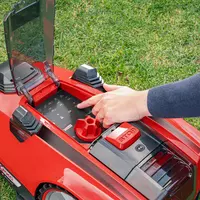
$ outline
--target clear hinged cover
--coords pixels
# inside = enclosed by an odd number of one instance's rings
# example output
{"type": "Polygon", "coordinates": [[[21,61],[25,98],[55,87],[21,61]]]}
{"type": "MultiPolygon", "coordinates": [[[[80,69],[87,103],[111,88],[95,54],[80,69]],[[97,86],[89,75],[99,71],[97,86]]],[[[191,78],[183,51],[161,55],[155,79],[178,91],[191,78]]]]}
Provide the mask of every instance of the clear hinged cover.
{"type": "Polygon", "coordinates": [[[46,74],[53,73],[53,65],[54,43],[54,34],[55,0],[23,0],[13,6],[13,8],[4,19],[5,34],[6,44],[9,62],[12,75],[12,81],[14,82],[16,90],[18,94],[22,94],[23,89],[29,91],[37,86],[45,80],[49,76],[46,74]]]}

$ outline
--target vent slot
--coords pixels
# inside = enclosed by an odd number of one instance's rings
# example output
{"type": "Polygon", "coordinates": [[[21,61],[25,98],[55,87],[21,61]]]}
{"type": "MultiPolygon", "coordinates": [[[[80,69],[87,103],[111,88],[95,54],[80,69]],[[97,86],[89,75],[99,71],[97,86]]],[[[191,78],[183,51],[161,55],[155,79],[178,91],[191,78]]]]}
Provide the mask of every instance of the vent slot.
{"type": "Polygon", "coordinates": [[[188,164],[186,163],[171,152],[168,150],[163,148],[153,156],[149,158],[147,162],[143,164],[140,168],[156,182],[161,186],[164,188],[172,188],[174,184],[181,181],[181,182],[185,180],[191,176],[191,170],[188,164]]]}

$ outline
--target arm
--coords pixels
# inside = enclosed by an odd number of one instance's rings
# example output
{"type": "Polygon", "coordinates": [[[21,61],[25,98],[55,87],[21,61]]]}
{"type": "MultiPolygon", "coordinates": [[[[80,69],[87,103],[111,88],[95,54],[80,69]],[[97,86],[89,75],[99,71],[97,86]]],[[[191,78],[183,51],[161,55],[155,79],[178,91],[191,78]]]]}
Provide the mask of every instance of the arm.
{"type": "Polygon", "coordinates": [[[145,116],[151,116],[165,118],[193,117],[200,116],[200,74],[196,75],[181,81],[153,88],[149,90],[141,91],[136,91],[131,89],[127,87],[107,85],[105,83],[104,87],[107,92],[103,94],[97,95],[85,101],[78,105],[78,108],[82,109],[90,106],[94,106],[92,111],[93,113],[99,121],[103,122],[104,127],[108,127],[110,125],[114,123],[119,123],[125,121],[135,121],[139,120],[145,116]]]}
{"type": "Polygon", "coordinates": [[[192,117],[196,117],[200,116],[200,74],[198,74],[183,80],[169,84],[153,88],[149,90],[148,95],[148,107],[149,111],[154,117],[169,118],[192,117]]]}

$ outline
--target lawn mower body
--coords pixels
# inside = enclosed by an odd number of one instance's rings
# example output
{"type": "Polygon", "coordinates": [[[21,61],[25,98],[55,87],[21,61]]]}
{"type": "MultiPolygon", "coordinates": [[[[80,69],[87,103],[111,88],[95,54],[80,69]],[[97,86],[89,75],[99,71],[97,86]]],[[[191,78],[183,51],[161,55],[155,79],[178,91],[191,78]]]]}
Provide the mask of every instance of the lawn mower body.
{"type": "Polygon", "coordinates": [[[103,82],[96,70],[89,66],[83,65],[74,72],[53,65],[54,0],[42,0],[40,1],[30,1],[18,4],[14,8],[5,19],[5,35],[9,61],[0,65],[0,101],[1,105],[0,112],[1,126],[2,130],[0,144],[0,172],[16,190],[19,199],[32,200],[70,200],[74,199],[87,200],[120,200],[171,199],[178,200],[195,199],[200,189],[200,176],[199,172],[200,164],[200,132],[182,119],[156,119],[146,117],[140,121],[116,124],[105,130],[92,114],[91,109],[78,110],[76,105],[80,102],[102,92],[102,86],[103,82]]]}

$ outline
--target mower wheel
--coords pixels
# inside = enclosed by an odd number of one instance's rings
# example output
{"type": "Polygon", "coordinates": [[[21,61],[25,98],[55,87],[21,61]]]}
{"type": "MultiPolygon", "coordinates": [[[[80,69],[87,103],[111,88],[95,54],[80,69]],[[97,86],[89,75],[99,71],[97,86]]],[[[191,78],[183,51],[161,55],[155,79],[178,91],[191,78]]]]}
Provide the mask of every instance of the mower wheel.
{"type": "Polygon", "coordinates": [[[50,184],[44,184],[39,190],[37,195],[36,200],[78,200],[70,194],[68,192],[61,188],[57,186],[50,184]]]}

